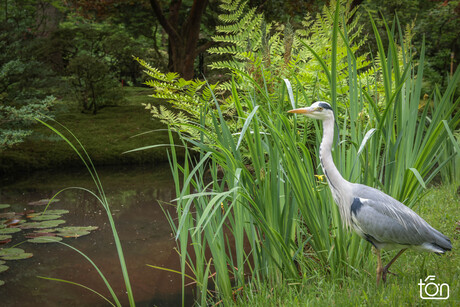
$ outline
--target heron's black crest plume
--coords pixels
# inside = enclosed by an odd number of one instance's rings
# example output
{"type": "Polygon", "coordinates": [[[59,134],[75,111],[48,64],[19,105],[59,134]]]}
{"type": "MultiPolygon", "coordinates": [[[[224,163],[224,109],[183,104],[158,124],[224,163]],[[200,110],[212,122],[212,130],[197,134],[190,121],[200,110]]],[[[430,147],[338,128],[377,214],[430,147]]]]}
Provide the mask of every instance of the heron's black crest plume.
{"type": "Polygon", "coordinates": [[[332,108],[328,103],[322,102],[317,105],[321,107],[324,109],[328,109],[332,111],[334,110],[332,108]]]}

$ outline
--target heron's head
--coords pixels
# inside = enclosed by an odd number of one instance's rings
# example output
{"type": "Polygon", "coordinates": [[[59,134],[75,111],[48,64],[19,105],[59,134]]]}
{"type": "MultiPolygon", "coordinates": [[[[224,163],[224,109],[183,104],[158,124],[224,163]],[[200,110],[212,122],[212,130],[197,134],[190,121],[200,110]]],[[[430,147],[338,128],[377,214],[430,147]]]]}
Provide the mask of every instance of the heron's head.
{"type": "Polygon", "coordinates": [[[315,119],[323,120],[331,118],[334,118],[333,111],[333,110],[329,103],[321,101],[318,101],[314,103],[309,107],[301,108],[290,110],[287,112],[292,113],[302,114],[308,117],[315,119]]]}

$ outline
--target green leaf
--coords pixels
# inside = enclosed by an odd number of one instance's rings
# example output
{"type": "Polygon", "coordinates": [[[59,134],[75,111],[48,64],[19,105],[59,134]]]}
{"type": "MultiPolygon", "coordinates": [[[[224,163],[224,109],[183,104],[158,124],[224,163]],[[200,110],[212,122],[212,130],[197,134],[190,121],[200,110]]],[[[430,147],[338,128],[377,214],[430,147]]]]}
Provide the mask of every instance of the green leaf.
{"type": "Polygon", "coordinates": [[[424,189],[426,189],[426,186],[424,181],[422,177],[418,171],[417,169],[413,168],[409,168],[409,170],[411,170],[417,179],[424,189]]]}
{"type": "Polygon", "coordinates": [[[62,239],[61,237],[53,236],[40,236],[32,239],[28,239],[27,242],[34,243],[55,243],[61,241],[62,239]]]}

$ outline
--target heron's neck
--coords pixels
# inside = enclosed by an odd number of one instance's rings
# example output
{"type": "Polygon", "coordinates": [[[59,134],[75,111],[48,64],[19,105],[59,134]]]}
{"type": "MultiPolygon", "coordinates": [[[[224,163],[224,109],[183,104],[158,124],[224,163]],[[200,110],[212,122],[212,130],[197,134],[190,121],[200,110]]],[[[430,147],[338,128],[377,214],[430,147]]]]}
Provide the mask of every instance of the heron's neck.
{"type": "Polygon", "coordinates": [[[323,120],[323,136],[322,141],[320,147],[320,160],[323,171],[328,181],[331,188],[337,191],[339,191],[343,188],[349,184],[342,176],[335,165],[331,153],[334,136],[334,118],[323,120]]]}

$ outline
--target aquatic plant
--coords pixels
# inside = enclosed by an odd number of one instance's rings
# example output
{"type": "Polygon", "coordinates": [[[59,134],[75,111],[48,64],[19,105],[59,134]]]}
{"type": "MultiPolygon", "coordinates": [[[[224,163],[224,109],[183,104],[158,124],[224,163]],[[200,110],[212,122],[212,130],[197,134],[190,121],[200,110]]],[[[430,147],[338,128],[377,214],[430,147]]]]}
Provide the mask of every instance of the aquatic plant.
{"type": "MultiPolygon", "coordinates": [[[[95,197],[105,210],[112,232],[118,256],[126,291],[130,306],[135,306],[134,298],[129,277],[121,242],[119,238],[115,223],[112,214],[109,203],[107,199],[101,182],[96,169],[89,155],[82,144],[76,136],[69,130],[65,126],[58,123],[63,129],[67,131],[74,140],[75,144],[67,137],[57,129],[49,124],[39,119],[36,120],[41,123],[53,131],[58,135],[71,147],[81,160],[87,169],[96,186],[96,192],[82,187],[76,187],[66,188],[56,193],[51,200],[53,199],[62,192],[68,189],[75,189],[87,192],[95,197]]],[[[55,278],[39,276],[40,278],[68,283],[82,287],[96,294],[112,305],[115,306],[122,306],[119,299],[108,281],[101,270],[98,267],[87,255],[75,248],[63,242],[58,242],[74,250],[83,256],[96,270],[106,286],[112,297],[113,302],[100,293],[81,284],[67,280],[55,278]]],[[[71,236],[77,229],[67,229],[66,231],[60,232],[71,236]]]]}
{"type": "MultiPolygon", "coordinates": [[[[65,214],[69,213],[69,210],[61,209],[53,209],[40,212],[36,212],[33,210],[26,210],[20,213],[11,211],[0,213],[0,247],[0,257],[1,261],[0,265],[0,273],[9,268],[5,264],[5,260],[20,260],[29,258],[34,255],[16,247],[25,243],[36,243],[45,244],[54,243],[62,241],[66,237],[71,237],[76,238],[83,235],[88,235],[92,231],[98,229],[98,227],[92,226],[57,227],[67,221],[59,219],[65,214]],[[16,235],[22,233],[27,240],[17,243],[10,247],[9,244],[13,239],[13,235],[16,235]],[[32,232],[26,232],[31,229],[36,229],[32,232]]],[[[10,204],[1,204],[0,209],[11,208],[10,204]]],[[[47,200],[46,202],[39,201],[43,206],[54,202],[47,200]]],[[[32,205],[37,205],[37,202],[32,202],[32,205]]],[[[6,283],[2,280],[1,284],[6,283]]]]}

